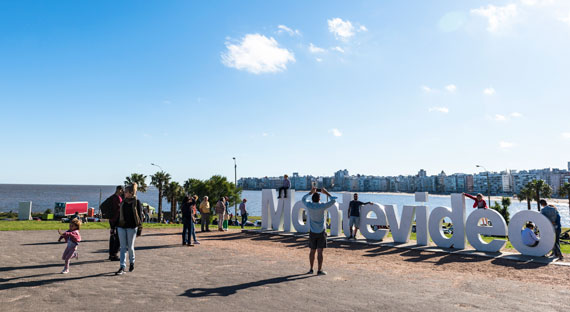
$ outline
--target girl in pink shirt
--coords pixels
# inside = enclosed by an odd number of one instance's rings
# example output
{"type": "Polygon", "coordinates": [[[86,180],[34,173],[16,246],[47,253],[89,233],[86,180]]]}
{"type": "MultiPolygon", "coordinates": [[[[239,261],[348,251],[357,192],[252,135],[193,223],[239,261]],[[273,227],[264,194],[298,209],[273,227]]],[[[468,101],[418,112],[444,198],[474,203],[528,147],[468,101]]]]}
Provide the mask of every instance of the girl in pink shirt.
{"type": "Polygon", "coordinates": [[[78,219],[74,219],[70,221],[69,230],[62,233],[58,228],[58,232],[60,235],[58,242],[63,239],[67,242],[67,246],[63,253],[62,258],[65,262],[64,270],[60,273],[65,274],[69,273],[69,266],[71,258],[78,258],[77,247],[81,239],[79,231],[81,226],[81,221],[78,219]]]}

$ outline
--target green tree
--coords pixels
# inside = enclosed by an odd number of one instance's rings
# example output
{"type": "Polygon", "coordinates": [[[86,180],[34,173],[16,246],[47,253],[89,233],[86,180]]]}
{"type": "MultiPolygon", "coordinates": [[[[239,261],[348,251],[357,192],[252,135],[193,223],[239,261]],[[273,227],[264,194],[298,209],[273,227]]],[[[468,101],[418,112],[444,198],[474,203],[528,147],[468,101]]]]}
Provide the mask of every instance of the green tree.
{"type": "Polygon", "coordinates": [[[219,175],[213,175],[210,179],[205,181],[206,188],[208,195],[210,198],[210,202],[215,204],[222,196],[229,196],[229,206],[233,205],[241,200],[241,194],[242,190],[241,188],[237,188],[233,182],[229,182],[226,177],[223,177],[219,175]]]}
{"type": "Polygon", "coordinates": [[[536,202],[537,200],[537,206],[539,212],[540,210],[540,203],[539,203],[541,196],[543,197],[550,198],[552,194],[552,189],[544,180],[540,179],[541,180],[534,180],[529,183],[530,187],[533,189],[535,197],[536,202]]]}
{"type": "Polygon", "coordinates": [[[138,191],[143,192],[143,193],[147,191],[148,185],[146,184],[146,180],[147,176],[142,174],[134,173],[130,174],[132,175],[126,177],[125,180],[124,184],[126,185],[130,185],[134,183],[137,183],[138,189],[138,191]]]}
{"type": "Polygon", "coordinates": [[[205,196],[208,196],[207,192],[207,188],[205,182],[198,179],[195,179],[191,178],[187,180],[186,180],[183,185],[184,190],[189,196],[196,195],[198,196],[200,200],[205,196]]]}
{"type": "Polygon", "coordinates": [[[502,209],[499,211],[498,209],[498,212],[502,215],[506,222],[508,224],[510,220],[510,215],[508,209],[511,204],[511,199],[508,197],[502,197],[501,202],[502,209]]]}
{"type": "Polygon", "coordinates": [[[167,173],[163,171],[159,171],[152,175],[151,178],[151,185],[155,186],[158,190],[158,216],[159,222],[160,224],[163,220],[162,211],[162,199],[164,195],[163,194],[164,189],[168,183],[169,183],[171,178],[170,174],[167,173]]]}
{"type": "Polygon", "coordinates": [[[531,201],[535,198],[534,191],[528,184],[527,185],[520,189],[519,193],[517,195],[518,200],[521,202],[525,200],[527,201],[527,204],[528,210],[531,210],[531,201]]]}
{"type": "Polygon", "coordinates": [[[565,182],[563,186],[561,187],[559,191],[559,195],[563,197],[568,196],[569,202],[569,211],[570,209],[570,183],[566,182],[565,182]]]}
{"type": "Polygon", "coordinates": [[[164,189],[164,195],[167,200],[171,205],[171,221],[174,222],[176,218],[177,212],[177,206],[178,202],[181,202],[184,195],[184,191],[181,185],[177,182],[174,181],[167,184],[164,189]]]}

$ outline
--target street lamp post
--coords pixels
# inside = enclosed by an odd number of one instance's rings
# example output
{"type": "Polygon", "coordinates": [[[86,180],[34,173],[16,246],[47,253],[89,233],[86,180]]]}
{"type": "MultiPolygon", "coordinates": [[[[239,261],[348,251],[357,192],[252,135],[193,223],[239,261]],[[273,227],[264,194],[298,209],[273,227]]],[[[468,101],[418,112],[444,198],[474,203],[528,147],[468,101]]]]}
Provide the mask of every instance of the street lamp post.
{"type": "Polygon", "coordinates": [[[162,171],[165,171],[161,168],[162,167],[156,164],[152,163],[151,163],[152,166],[156,166],[157,167],[162,171]]]}
{"type": "Polygon", "coordinates": [[[490,189],[489,171],[483,166],[479,165],[476,165],[476,167],[480,167],[484,169],[486,171],[487,175],[487,180],[488,198],[488,203],[489,209],[491,206],[490,189]]]}
{"type": "MultiPolygon", "coordinates": [[[[237,190],[237,166],[236,157],[233,157],[234,163],[234,184],[237,190]]],[[[234,210],[235,208],[234,215],[234,219],[237,224],[237,200],[235,200],[234,205],[234,210]]]]}

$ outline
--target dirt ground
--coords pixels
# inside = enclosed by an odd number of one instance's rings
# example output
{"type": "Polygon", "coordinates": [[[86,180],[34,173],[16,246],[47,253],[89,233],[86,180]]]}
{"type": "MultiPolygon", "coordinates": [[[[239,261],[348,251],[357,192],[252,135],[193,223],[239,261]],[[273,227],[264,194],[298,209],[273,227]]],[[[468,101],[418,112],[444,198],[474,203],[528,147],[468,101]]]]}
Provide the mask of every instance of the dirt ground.
{"type": "Polygon", "coordinates": [[[64,263],[59,259],[66,245],[57,242],[57,233],[52,231],[0,232],[0,306],[2,311],[57,311],[69,309],[84,311],[109,311],[113,310],[136,311],[197,311],[220,309],[264,311],[272,310],[329,311],[381,310],[414,311],[458,310],[515,311],[527,310],[560,311],[570,308],[570,268],[566,267],[421,251],[334,242],[325,251],[325,269],[329,274],[325,276],[308,275],[308,252],[306,238],[272,236],[265,234],[246,234],[238,231],[197,233],[201,244],[194,247],[182,247],[179,229],[147,230],[136,241],[136,271],[120,276],[113,275],[119,264],[107,260],[108,232],[104,230],[82,230],[83,241],[79,247],[80,260],[72,260],[70,275],[59,274],[64,263]]]}

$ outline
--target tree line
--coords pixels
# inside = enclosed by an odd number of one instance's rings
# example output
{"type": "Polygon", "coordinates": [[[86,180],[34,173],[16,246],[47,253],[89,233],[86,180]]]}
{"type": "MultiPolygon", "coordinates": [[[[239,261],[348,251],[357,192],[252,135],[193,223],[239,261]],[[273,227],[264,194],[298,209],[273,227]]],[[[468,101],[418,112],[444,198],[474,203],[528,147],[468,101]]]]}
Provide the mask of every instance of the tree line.
{"type": "MultiPolygon", "coordinates": [[[[163,171],[159,171],[149,177],[151,178],[150,184],[158,189],[158,221],[163,223],[162,202],[163,197],[167,202],[171,204],[171,221],[175,221],[178,209],[177,208],[185,196],[189,196],[198,195],[199,201],[203,200],[204,196],[208,196],[212,206],[223,196],[229,197],[230,206],[241,201],[241,197],[242,189],[237,187],[234,183],[227,180],[227,178],[219,175],[213,175],[210,179],[204,180],[189,178],[181,184],[172,180],[170,174],[163,171]]],[[[127,184],[138,183],[138,191],[143,192],[147,192],[148,186],[146,183],[147,176],[139,173],[133,173],[129,176],[127,176],[124,183],[127,184]]]]}

